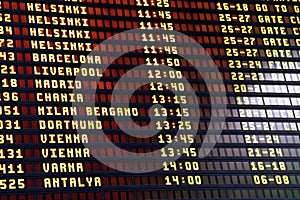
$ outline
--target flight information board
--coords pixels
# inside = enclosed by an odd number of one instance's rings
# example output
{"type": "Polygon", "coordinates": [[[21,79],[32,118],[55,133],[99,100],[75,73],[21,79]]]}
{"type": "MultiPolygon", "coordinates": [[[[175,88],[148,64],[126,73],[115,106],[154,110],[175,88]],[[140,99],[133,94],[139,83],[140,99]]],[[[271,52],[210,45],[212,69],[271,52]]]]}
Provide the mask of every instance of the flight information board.
{"type": "Polygon", "coordinates": [[[299,137],[300,123],[300,0],[267,1],[249,0],[238,1],[150,0],[75,0],[46,1],[0,0],[0,64],[0,200],[29,200],[120,199],[125,200],[162,199],[300,199],[300,141],[299,137]]]}

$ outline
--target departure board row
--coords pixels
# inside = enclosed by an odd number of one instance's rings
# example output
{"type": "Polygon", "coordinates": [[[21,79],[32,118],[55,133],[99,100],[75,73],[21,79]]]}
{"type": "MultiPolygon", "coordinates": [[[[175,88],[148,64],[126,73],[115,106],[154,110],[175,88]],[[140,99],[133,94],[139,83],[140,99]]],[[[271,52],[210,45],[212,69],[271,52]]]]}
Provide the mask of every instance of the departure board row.
{"type": "Polygon", "coordinates": [[[0,64],[0,200],[38,200],[111,199],[134,200],[181,199],[300,199],[300,194],[300,147],[300,91],[300,0],[280,1],[236,1],[140,0],[76,0],[46,1],[0,0],[0,64]]]}

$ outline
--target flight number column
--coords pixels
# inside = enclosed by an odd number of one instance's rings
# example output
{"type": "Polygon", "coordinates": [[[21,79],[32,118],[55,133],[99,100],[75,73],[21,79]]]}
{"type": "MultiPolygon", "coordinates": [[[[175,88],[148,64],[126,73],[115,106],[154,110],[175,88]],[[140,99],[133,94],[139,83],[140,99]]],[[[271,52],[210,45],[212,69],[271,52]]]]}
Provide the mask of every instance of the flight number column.
{"type": "Polygon", "coordinates": [[[15,30],[19,28],[11,26],[9,25],[14,22],[12,14],[5,12],[5,9],[9,9],[9,3],[5,1],[0,1],[0,8],[2,11],[0,14],[0,43],[1,47],[0,56],[1,63],[0,80],[0,129],[0,172],[1,176],[0,181],[0,191],[11,190],[19,190],[25,188],[25,179],[19,176],[24,173],[24,166],[21,162],[23,159],[23,150],[14,146],[22,143],[22,137],[20,134],[21,127],[20,116],[20,106],[17,105],[20,102],[19,89],[20,84],[18,78],[17,68],[15,64],[16,58],[16,53],[12,51],[16,46],[13,36],[15,30]]]}

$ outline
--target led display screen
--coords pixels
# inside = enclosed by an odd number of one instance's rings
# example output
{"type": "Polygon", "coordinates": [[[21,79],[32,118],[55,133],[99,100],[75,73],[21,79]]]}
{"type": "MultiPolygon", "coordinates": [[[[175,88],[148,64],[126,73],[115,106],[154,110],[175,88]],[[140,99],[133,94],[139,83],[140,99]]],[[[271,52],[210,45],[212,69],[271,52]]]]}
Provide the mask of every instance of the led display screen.
{"type": "Polygon", "coordinates": [[[300,127],[300,0],[266,1],[249,0],[237,1],[155,0],[92,0],[28,1],[0,0],[0,29],[0,148],[0,200],[27,200],[120,199],[124,200],[161,199],[299,199],[300,165],[299,131],[300,127]]]}

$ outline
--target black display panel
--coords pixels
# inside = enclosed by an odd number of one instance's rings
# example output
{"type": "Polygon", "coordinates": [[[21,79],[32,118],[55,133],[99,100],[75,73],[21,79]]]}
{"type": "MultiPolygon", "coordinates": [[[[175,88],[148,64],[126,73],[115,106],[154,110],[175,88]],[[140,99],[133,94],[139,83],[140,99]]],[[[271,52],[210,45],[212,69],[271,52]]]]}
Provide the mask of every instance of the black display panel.
{"type": "Polygon", "coordinates": [[[146,199],[300,199],[299,185],[299,134],[300,102],[299,98],[300,40],[300,1],[224,1],[144,0],[21,1],[8,1],[0,0],[0,45],[0,80],[0,200],[44,199],[48,200],[105,199],[139,200],[146,199]]]}

